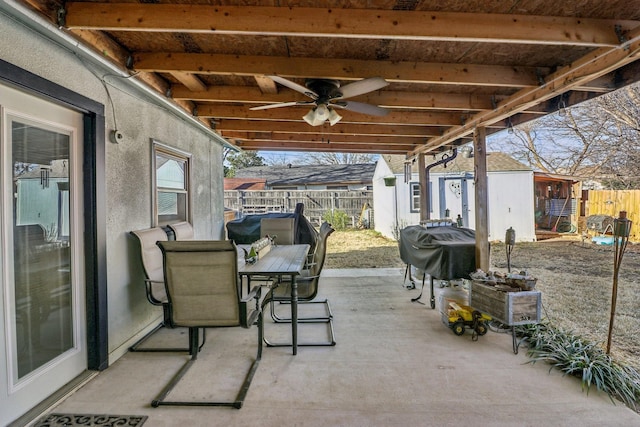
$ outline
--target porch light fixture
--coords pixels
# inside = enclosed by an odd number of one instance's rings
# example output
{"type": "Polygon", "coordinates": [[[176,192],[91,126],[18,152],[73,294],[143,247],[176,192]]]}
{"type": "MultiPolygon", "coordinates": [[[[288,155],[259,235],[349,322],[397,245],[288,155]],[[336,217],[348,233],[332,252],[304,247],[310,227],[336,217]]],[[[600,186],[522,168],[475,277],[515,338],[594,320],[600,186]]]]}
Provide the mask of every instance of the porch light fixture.
{"type": "Polygon", "coordinates": [[[334,109],[329,107],[325,104],[319,104],[318,106],[310,110],[303,118],[309,125],[314,126],[318,126],[322,125],[326,120],[332,126],[339,122],[342,118],[334,109]]]}
{"type": "Polygon", "coordinates": [[[473,147],[469,145],[466,145],[462,147],[461,146],[460,151],[461,153],[463,158],[471,158],[473,153],[473,147]]]}
{"type": "Polygon", "coordinates": [[[565,117],[566,115],[566,105],[564,99],[561,99],[559,105],[558,113],[560,117],[565,117]]]}
{"type": "Polygon", "coordinates": [[[508,134],[513,134],[514,132],[513,124],[512,123],[511,118],[508,119],[508,124],[507,128],[508,130],[508,134]]]}

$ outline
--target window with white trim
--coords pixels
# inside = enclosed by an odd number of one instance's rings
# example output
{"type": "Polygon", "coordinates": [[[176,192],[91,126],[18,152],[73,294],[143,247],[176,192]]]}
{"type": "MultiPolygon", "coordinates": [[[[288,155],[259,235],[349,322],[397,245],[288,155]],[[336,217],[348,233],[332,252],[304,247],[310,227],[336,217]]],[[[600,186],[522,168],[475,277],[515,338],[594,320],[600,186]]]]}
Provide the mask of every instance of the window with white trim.
{"type": "Polygon", "coordinates": [[[190,173],[191,161],[191,154],[172,148],[153,140],[153,152],[152,156],[153,168],[153,199],[155,225],[164,226],[170,223],[181,221],[191,221],[190,173]]]}
{"type": "MultiPolygon", "coordinates": [[[[411,200],[410,209],[411,212],[420,212],[420,184],[417,182],[410,182],[410,202],[411,200]]],[[[431,186],[431,182],[429,182],[429,197],[430,201],[429,205],[432,206],[431,186]]]]}

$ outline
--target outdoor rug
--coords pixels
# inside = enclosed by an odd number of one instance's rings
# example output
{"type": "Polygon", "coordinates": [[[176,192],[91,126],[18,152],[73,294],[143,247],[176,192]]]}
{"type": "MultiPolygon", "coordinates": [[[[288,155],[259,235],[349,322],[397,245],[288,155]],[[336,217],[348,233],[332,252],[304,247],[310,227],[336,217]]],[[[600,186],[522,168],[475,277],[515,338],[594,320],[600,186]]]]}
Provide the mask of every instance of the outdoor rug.
{"type": "Polygon", "coordinates": [[[142,426],[147,419],[147,416],[125,415],[88,414],[65,414],[53,413],[45,416],[38,421],[33,427],[75,426],[102,426],[106,427],[127,426],[142,426]]]}

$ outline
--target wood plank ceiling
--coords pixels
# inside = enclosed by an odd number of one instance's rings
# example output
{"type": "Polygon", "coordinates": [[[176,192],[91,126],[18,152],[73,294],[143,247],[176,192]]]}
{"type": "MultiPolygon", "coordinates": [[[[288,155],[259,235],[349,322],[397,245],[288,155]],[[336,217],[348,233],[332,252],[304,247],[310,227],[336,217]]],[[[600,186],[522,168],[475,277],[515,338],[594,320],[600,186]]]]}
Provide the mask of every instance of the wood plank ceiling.
{"type": "Polygon", "coordinates": [[[406,154],[435,153],[468,142],[476,126],[486,127],[489,134],[575,104],[640,80],[640,2],[636,0],[467,0],[463,2],[454,0],[253,0],[239,1],[191,0],[91,1],[23,0],[68,31],[173,100],[240,149],[353,152],[406,154]],[[276,75],[304,85],[307,78],[337,79],[344,85],[364,78],[383,77],[390,85],[352,100],[388,108],[387,116],[373,116],[340,109],[341,121],[334,125],[311,126],[301,119],[310,109],[310,105],[258,110],[249,108],[272,103],[310,100],[302,94],[272,81],[268,75],[276,75]]]}

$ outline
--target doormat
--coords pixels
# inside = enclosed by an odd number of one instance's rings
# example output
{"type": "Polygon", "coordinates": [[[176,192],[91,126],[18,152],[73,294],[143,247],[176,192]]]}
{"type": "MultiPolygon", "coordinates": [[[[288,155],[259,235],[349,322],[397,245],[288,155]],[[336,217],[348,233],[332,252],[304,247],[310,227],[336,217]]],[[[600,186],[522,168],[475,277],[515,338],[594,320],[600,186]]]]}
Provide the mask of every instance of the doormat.
{"type": "Polygon", "coordinates": [[[107,427],[112,426],[127,426],[131,427],[136,426],[142,426],[147,419],[147,416],[127,415],[84,414],[65,414],[54,413],[43,416],[33,427],[76,426],[103,426],[107,427]]]}

